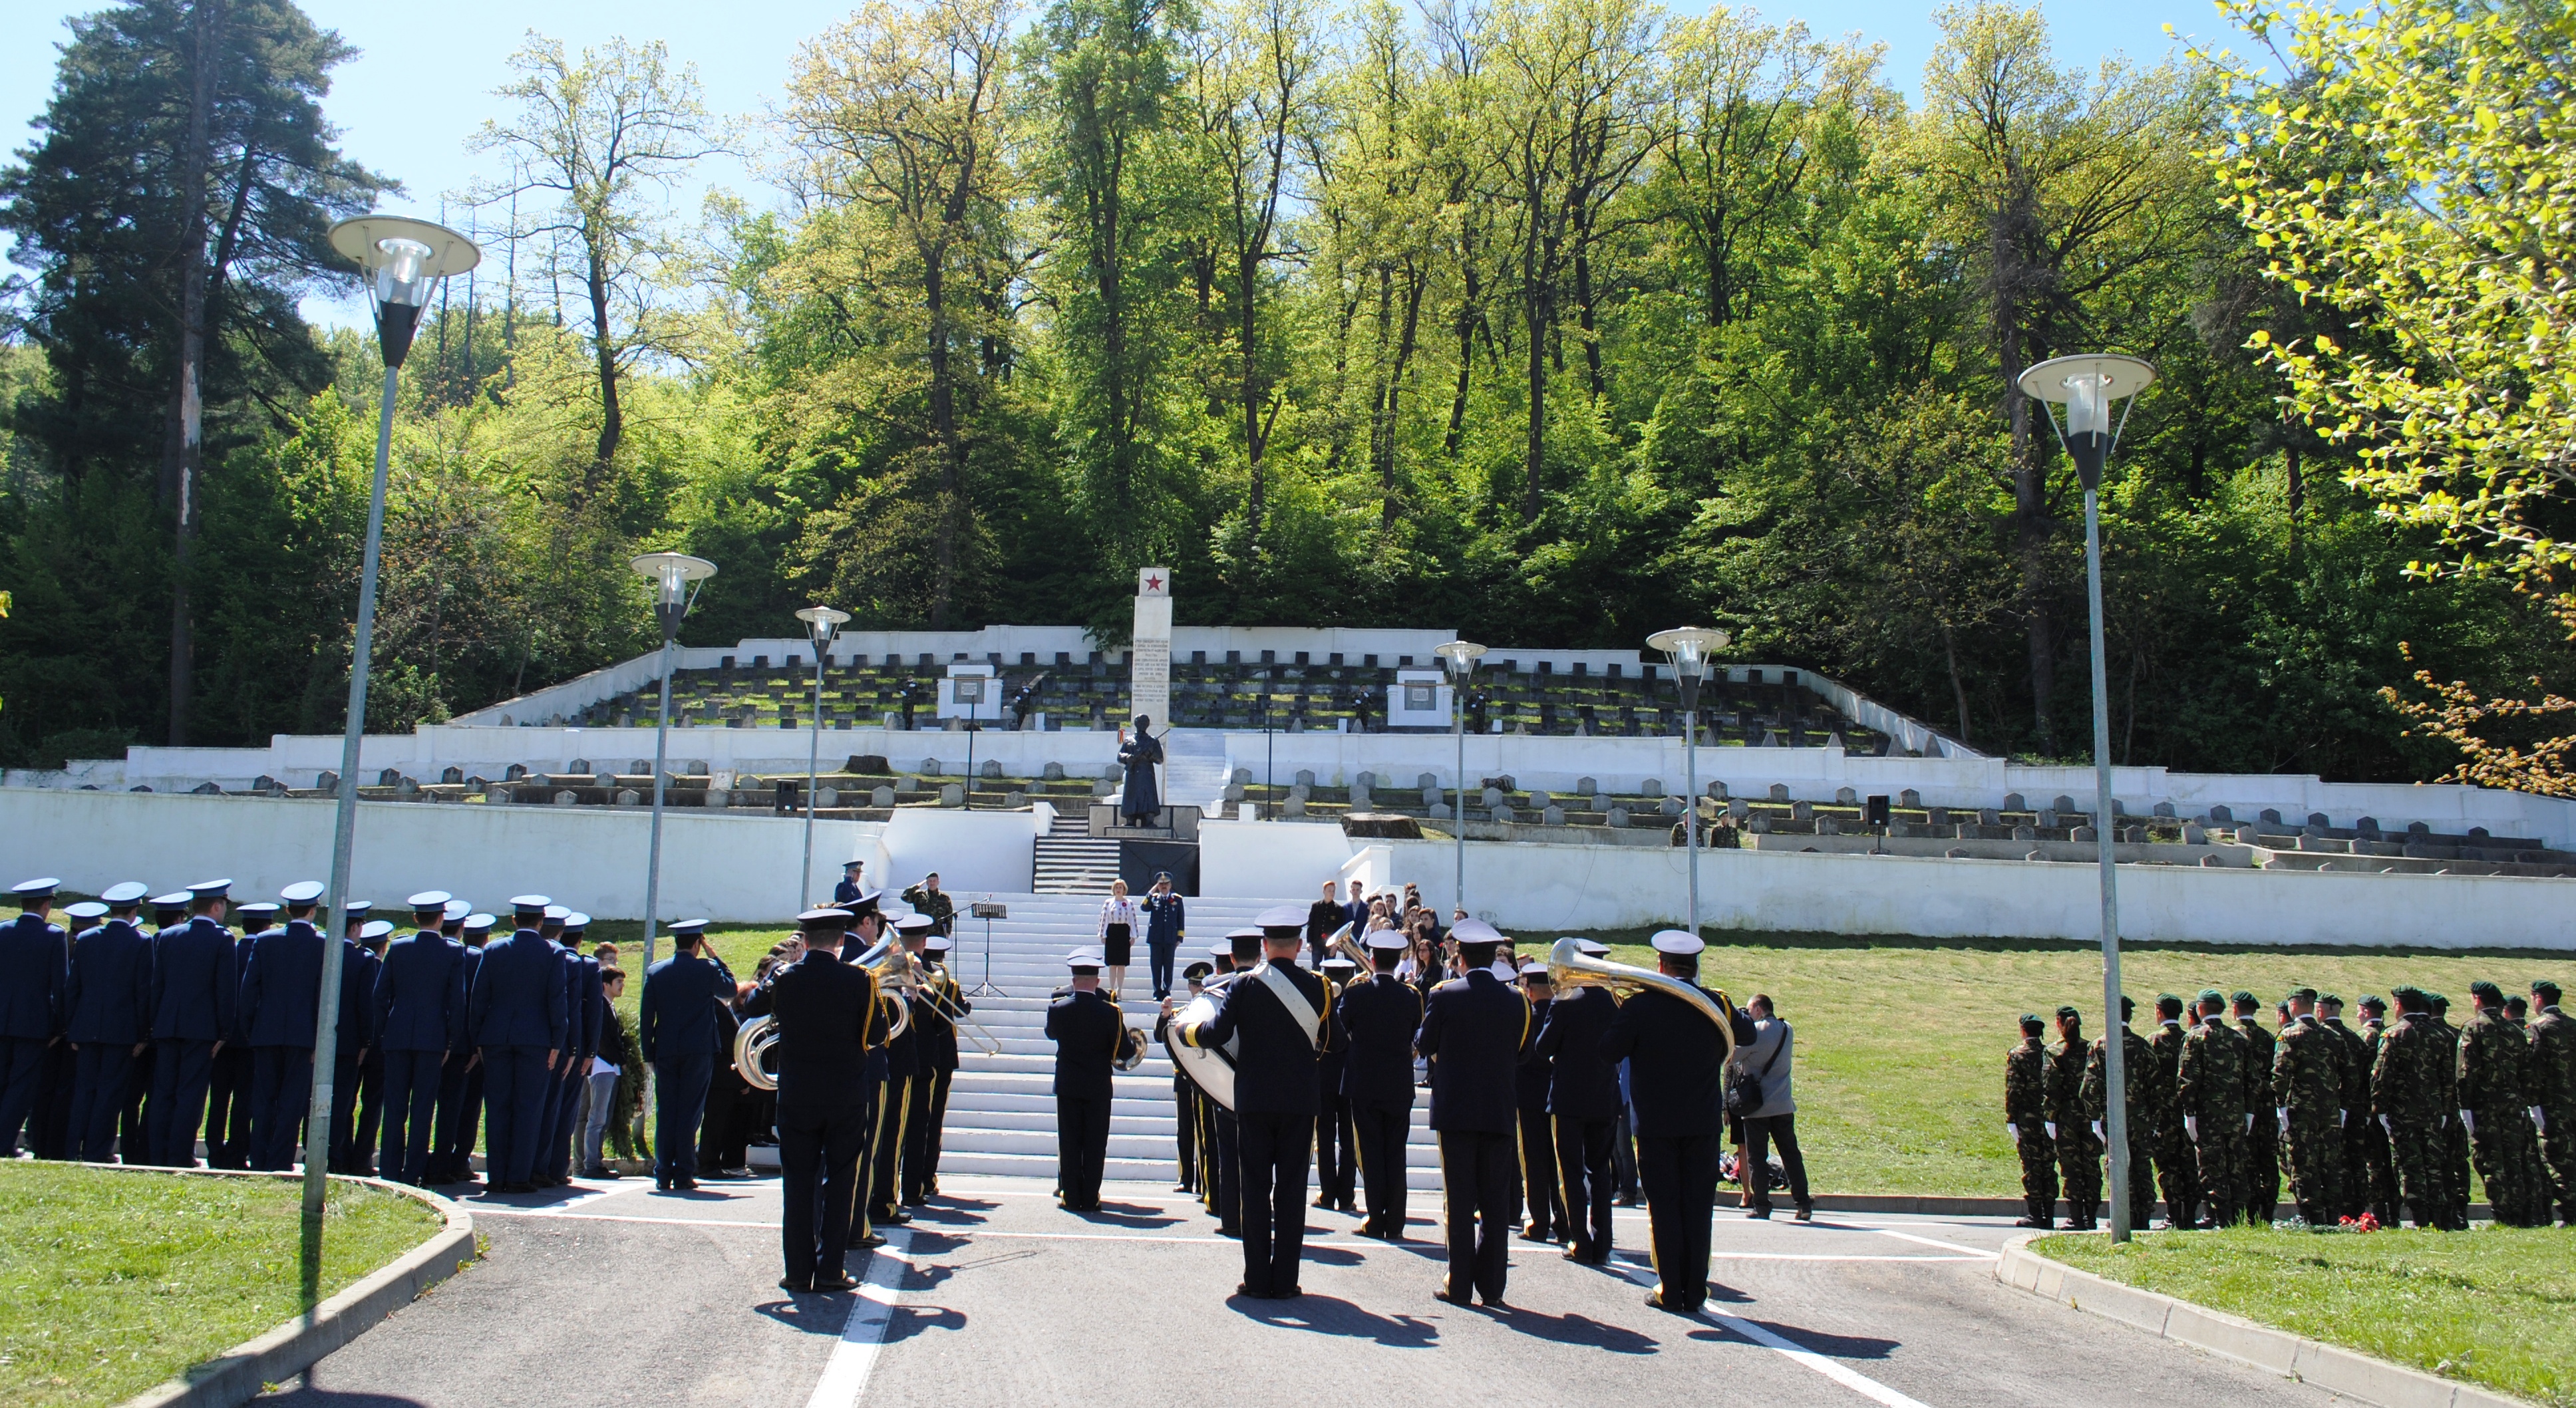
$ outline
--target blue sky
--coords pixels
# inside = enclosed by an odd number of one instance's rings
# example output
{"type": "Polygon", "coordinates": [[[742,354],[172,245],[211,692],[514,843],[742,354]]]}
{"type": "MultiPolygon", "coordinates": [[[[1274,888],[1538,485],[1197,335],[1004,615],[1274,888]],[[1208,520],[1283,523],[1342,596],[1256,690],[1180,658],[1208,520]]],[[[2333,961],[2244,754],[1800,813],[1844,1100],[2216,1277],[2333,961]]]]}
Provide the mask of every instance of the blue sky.
{"type": "MultiPolygon", "coordinates": [[[[435,217],[440,196],[472,181],[483,170],[463,143],[482,121],[502,111],[491,90],[505,78],[504,60],[532,27],[576,47],[617,35],[666,41],[678,58],[697,64],[712,107],[731,113],[756,114],[778,93],[796,44],[850,13],[851,5],[813,0],[732,0],[728,3],[626,0],[614,5],[550,0],[453,0],[443,7],[305,0],[306,11],[358,47],[362,56],[339,70],[326,106],[351,156],[403,182],[408,194],[386,208],[435,217]]],[[[2207,0],[2145,0],[2125,5],[2046,0],[2058,61],[2088,66],[2110,52],[2150,62],[2173,47],[2164,25],[2186,36],[2221,38],[2226,27],[2207,0]]],[[[51,0],[20,0],[0,8],[0,127],[12,152],[31,140],[25,121],[40,114],[49,92],[57,46],[68,36],[63,17],[88,9],[51,0]]],[[[1936,37],[1930,5],[1883,0],[1783,0],[1760,9],[1773,22],[1797,17],[1821,34],[1857,33],[1886,45],[1886,76],[1912,94],[1936,37]]],[[[765,205],[766,195],[738,161],[711,161],[705,178],[765,205]]],[[[1685,0],[1679,13],[1705,9],[1685,0]]]]}

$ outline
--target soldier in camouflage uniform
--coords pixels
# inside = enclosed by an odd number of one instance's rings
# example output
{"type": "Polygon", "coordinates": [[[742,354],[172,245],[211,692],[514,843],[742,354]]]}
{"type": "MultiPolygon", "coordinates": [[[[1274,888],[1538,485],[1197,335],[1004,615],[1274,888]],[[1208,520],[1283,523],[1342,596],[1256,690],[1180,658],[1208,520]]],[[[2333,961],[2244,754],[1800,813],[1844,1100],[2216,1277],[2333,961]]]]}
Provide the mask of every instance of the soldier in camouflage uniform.
{"type": "Polygon", "coordinates": [[[2241,1220],[2243,1212],[2239,1197],[2246,1125],[2246,1047],[2244,1038],[2225,1023],[2226,999],[2213,988],[2200,993],[2198,1008],[2200,1023],[2188,1032],[2178,1069],[2177,1103],[2197,1153],[2200,1186],[2209,1208],[2209,1226],[2224,1228],[2241,1220]]]}
{"type": "Polygon", "coordinates": [[[2455,1230],[2466,1230],[2471,1199],[2471,1148],[2464,1125],[2458,1119],[2457,1061],[2461,1029],[2447,1021],[2447,997],[2440,992],[2426,992],[2429,1015],[2443,1040],[2442,1101],[2438,1107],[2443,1113],[2443,1153],[2439,1168],[2449,1200],[2450,1216],[2448,1224],[2455,1230]]]}
{"type": "Polygon", "coordinates": [[[2540,1113],[2545,1160],[2557,1216],[2564,1223],[2576,1227],[2576,1023],[2560,1010],[2561,990],[2555,983],[2540,979],[2531,984],[2532,1003],[2539,1009],[2527,1029],[2531,1048],[2529,1068],[2533,1101],[2540,1113]]]}
{"type": "Polygon", "coordinates": [[[2150,1044],[2155,1060],[2156,1075],[2149,1092],[2154,1122],[2153,1154],[2167,1211],[2168,1228],[2187,1228],[2195,1226],[2199,1204],[2196,1155],[2182,1122],[2176,1096],[2179,1063],[2187,1032],[2181,1017],[2184,1005],[2179,997],[2168,993],[2157,998],[2159,1026],[2150,1044]]]}
{"type": "Polygon", "coordinates": [[[2074,1230],[2092,1230],[2098,1226],[2102,1179],[2099,1141],[2092,1136],[2080,1091],[2087,1050],[2080,1030],[2080,1014],[2072,1006],[2062,1006],[2056,1013],[2061,1045],[2050,1057],[2048,1107],[2059,1162],[2061,1187],[2069,1208],[2069,1227],[2074,1230]]]}
{"type": "Polygon", "coordinates": [[[2463,1033],[2457,1056],[2457,1081],[2462,1121],[2472,1142],[2474,1159],[2498,1223],[2509,1226],[2546,1226],[2550,1222],[2548,1199],[2531,1176],[2538,1161],[2529,1109],[2532,1103],[2526,1066],[2530,1049],[2527,1037],[2503,1015],[2503,995],[2496,983],[2480,980],[2470,986],[2475,1012],[2463,1033]]]}
{"type": "MultiPolygon", "coordinates": [[[[2129,1027],[2135,1003],[2125,995],[2121,999],[2121,1034],[2124,1056],[2123,1084],[2127,1126],[2129,1226],[2140,1229],[2146,1228],[2155,1202],[2151,1158],[2154,1131],[2148,1092],[2154,1077],[2153,1050],[2129,1027]]],[[[2096,1038],[2090,1048],[2080,1094],[2093,1132],[2107,1144],[2107,1038],[2096,1038]]]]}
{"type": "Polygon", "coordinates": [[[2026,1211],[2016,1226],[2053,1230],[2058,1184],[2048,1110],[2049,1057],[2042,1040],[2046,1024],[2034,1013],[2020,1017],[2021,1042],[2007,1052],[2005,1071],[2005,1110],[2007,1133],[2014,1139],[2020,1161],[2026,1211]]]}
{"type": "Polygon", "coordinates": [[[2266,1085],[2273,1066],[2275,1035],[2258,1020],[2260,1004],[2251,991],[2239,990],[2231,994],[2232,1024],[2247,1042],[2246,1087],[2250,1123],[2246,1134],[2240,1205],[2248,1221],[2267,1226],[2277,1218],[2280,1190],[2279,1146],[2282,1135],[2266,1085]]]}
{"type": "Polygon", "coordinates": [[[2345,1052],[2340,1038],[2315,1018],[2316,992],[2302,987],[2289,994],[2290,1024],[2277,1039],[2270,1076],[2271,1098],[2281,1127],[2289,1174],[2300,1217],[2311,1225],[2332,1226],[2339,1221],[2342,1198],[2345,1052]]]}
{"type": "Polygon", "coordinates": [[[2450,1195],[2443,1170],[2445,1107],[2451,1081],[2446,1071],[2451,1049],[2430,1014],[2427,995],[2410,985],[2391,990],[2399,1009],[2399,1020],[2383,1034],[2372,1077],[2372,1110],[2390,1143],[2392,1163],[2405,1203],[2417,1228],[2452,1228],[2450,1195]]]}
{"type": "MultiPolygon", "coordinates": [[[[2399,1195],[2386,1132],[2372,1115],[2370,1080],[2386,1025],[2386,1001],[2374,995],[2364,995],[2359,1005],[2364,1021],[2355,1038],[2360,1051],[2346,1090],[2346,1116],[2344,1128],[2345,1170],[2342,1197],[2344,1215],[2356,1217],[2369,1210],[2384,1226],[2397,1224],[2399,1195]]],[[[2340,1023],[2320,1020],[2330,1028],[2340,1023]]]]}

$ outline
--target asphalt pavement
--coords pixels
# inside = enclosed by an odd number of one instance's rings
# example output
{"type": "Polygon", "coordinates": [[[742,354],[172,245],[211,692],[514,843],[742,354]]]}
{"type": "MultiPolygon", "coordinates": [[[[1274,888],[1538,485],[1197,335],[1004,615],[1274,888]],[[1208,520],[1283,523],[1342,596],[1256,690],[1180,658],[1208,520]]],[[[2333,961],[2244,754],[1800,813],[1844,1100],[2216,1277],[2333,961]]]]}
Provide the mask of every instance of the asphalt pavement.
{"type": "Polygon", "coordinates": [[[1415,1194],[1406,1245],[1357,1239],[1351,1215],[1310,1211],[1303,1297],[1286,1303],[1233,1298],[1242,1255],[1191,1199],[1161,1184],[1105,1184],[1100,1213],[1063,1212],[1042,1180],[955,1176],[884,1252],[851,1257],[858,1295],[790,1295],[779,1290],[778,1182],[706,1183],[694,1194],[654,1192],[648,1179],[582,1184],[554,1195],[470,1199],[486,1258],[263,1400],[285,1408],[540,1408],[597,1404],[897,1408],[955,1404],[1302,1405],[1315,1403],[1705,1405],[1719,1392],[1729,1404],[2162,1405],[2183,1400],[2323,1405],[2336,1397],[2008,1289],[1991,1280],[1994,1252],[2015,1233],[2002,1219],[1821,1215],[1809,1225],[1718,1212],[1709,1313],[1690,1319],[1648,1309],[1645,1213],[1620,1210],[1613,1268],[1580,1268],[1548,1246],[1516,1240],[1505,1308],[1457,1308],[1432,1298],[1442,1273],[1438,1195],[1415,1194]]]}

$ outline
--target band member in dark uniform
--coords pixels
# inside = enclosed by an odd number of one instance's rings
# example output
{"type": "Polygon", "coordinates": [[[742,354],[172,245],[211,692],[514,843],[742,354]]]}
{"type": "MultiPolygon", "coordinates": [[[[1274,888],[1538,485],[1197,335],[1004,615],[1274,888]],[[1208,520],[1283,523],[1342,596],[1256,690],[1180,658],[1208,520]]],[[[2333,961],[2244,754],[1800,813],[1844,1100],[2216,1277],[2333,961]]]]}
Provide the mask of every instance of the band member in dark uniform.
{"type": "MultiPolygon", "coordinates": [[[[1201,1192],[1199,1133],[1205,1117],[1194,1082],[1175,1064],[1173,1081],[1176,1110],[1176,1159],[1180,1177],[1174,1192],[1201,1192]]],[[[1196,999],[1212,969],[1206,962],[1194,962],[1184,972],[1189,998],[1196,999]]],[[[1158,1013],[1153,1036],[1169,1052],[1176,1041],[1171,1032],[1173,1013],[1158,1013]]]]}
{"type": "MultiPolygon", "coordinates": [[[[902,1211],[899,1199],[901,1167],[915,1084],[919,1079],[923,1030],[921,1003],[913,1003],[905,1030],[886,1044],[887,1070],[884,1102],[878,1116],[871,1180],[867,1194],[869,1216],[873,1225],[902,1225],[911,1221],[911,1215],[902,1211]]],[[[927,939],[937,922],[918,911],[895,918],[892,923],[899,940],[910,950],[927,939]]]]}
{"type": "Polygon", "coordinates": [[[1502,936],[1483,920],[1459,919],[1452,931],[1466,972],[1432,990],[1414,1046],[1430,1063],[1432,1092],[1431,1125],[1439,1141],[1449,1271],[1435,1298],[1462,1306],[1479,1295],[1487,1305],[1501,1305],[1506,1291],[1509,1227],[1519,1171],[1515,1141],[1517,1068],[1533,1032],[1529,1004],[1490,971],[1502,936]]]}
{"type": "Polygon", "coordinates": [[[1224,1004],[1213,1021],[1179,1024],[1183,1044],[1214,1048],[1239,1037],[1235,1076],[1245,1273],[1236,1293],[1255,1299],[1293,1299],[1302,1293],[1299,1280],[1306,1212],[1305,1200],[1315,1117],[1321,1107],[1317,1055],[1334,1044],[1330,1024],[1332,993],[1323,977],[1296,966],[1305,916],[1303,909],[1285,905],[1259,915],[1263,963],[1231,984],[1224,1004]]]}
{"type": "Polygon", "coordinates": [[[1099,990],[1101,958],[1097,951],[1076,950],[1067,956],[1071,990],[1050,1002],[1044,1032],[1057,1046],[1053,1092],[1057,1100],[1059,1156],[1058,1187],[1060,1205],[1070,1212],[1091,1212],[1099,1209],[1099,1186],[1104,1168],[1114,1084],[1113,1065],[1124,1028],[1123,1017],[1099,990]]]}
{"type": "Polygon", "coordinates": [[[1531,960],[1519,968],[1520,986],[1532,1009],[1532,1041],[1516,1076],[1516,1112],[1525,1214],[1521,1239],[1536,1242],[1564,1242],[1570,1239],[1566,1204],[1558,1183],[1557,1156],[1552,1126],[1546,1109],[1553,1065],[1551,1058],[1535,1050],[1535,1035],[1543,1028],[1553,1003],[1553,990],[1546,965],[1531,960]]]}
{"type": "MultiPolygon", "coordinates": [[[[696,1187],[696,1139],[717,1062],[722,1059],[719,1011],[734,998],[733,984],[721,969],[700,954],[705,920],[687,920],[670,926],[675,953],[647,969],[640,1005],[641,1048],[645,1060],[653,1066],[658,1088],[655,1137],[655,1181],[658,1190],[689,1191],[696,1187]]],[[[501,1097],[500,1073],[487,1052],[485,1064],[491,1108],[498,1110],[501,1097]]],[[[506,945],[490,944],[477,965],[477,984],[499,959],[506,945]]]]}
{"type": "Polygon", "coordinates": [[[1407,1201],[1406,1153],[1415,1088],[1412,1066],[1414,1037],[1422,1025],[1422,996],[1393,972],[1407,949],[1400,931],[1380,930],[1367,939],[1372,976],[1345,989],[1337,1002],[1337,1021],[1348,1042],[1343,1057],[1343,1093],[1349,1105],[1356,1156],[1366,1214],[1358,1235],[1389,1241],[1403,1240],[1407,1201]]]}
{"type": "MultiPolygon", "coordinates": [[[[1320,1107],[1316,1128],[1317,1208],[1336,1209],[1346,1213],[1355,1211],[1357,1178],[1355,1142],[1350,1102],[1344,1092],[1345,1042],[1319,1055],[1320,1107]]],[[[1318,966],[1334,993],[1345,991],[1357,977],[1357,964],[1337,955],[1318,966]]]]}
{"type": "Polygon", "coordinates": [[[939,934],[906,927],[904,937],[923,965],[922,1000],[913,1004],[910,1014],[918,1035],[918,1071],[912,1083],[904,1129],[904,1158],[898,1181],[902,1203],[924,1205],[937,1191],[936,1171],[947,1099],[959,1059],[957,1019],[972,1012],[971,1006],[944,964],[951,940],[939,934]]]}
{"type": "Polygon", "coordinates": [[[783,1290],[839,1293],[855,1287],[843,1266],[852,1219],[861,1149],[868,1135],[864,1079],[867,1053],[879,1018],[877,984],[870,972],[840,961],[847,912],[827,906],[797,916],[806,947],[802,957],[744,1000],[745,1013],[775,1018],[778,1126],[783,1179],[783,1290]]]}
{"type": "MultiPolygon", "coordinates": [[[[1239,1138],[1240,1122],[1237,1112],[1211,1099],[1201,1102],[1208,1118],[1207,1137],[1200,1142],[1211,1212],[1217,1217],[1220,1236],[1241,1237],[1241,1195],[1242,1169],[1239,1138]]],[[[1221,1007],[1235,983],[1242,981],[1259,961],[1263,931],[1256,926],[1230,930],[1224,945],[1212,946],[1211,955],[1217,970],[1205,986],[1221,1007]]]]}
{"type": "MultiPolygon", "coordinates": [[[[1694,1315],[1705,1302],[1721,1114],[1721,1083],[1727,1043],[1703,1012],[1681,997],[1649,986],[1622,1001],[1598,1048],[1605,1061],[1630,1060],[1640,1179],[1649,1210],[1651,1242],[1659,1283],[1645,1302],[1652,1308],[1694,1315]]],[[[1684,931],[1665,929],[1652,937],[1662,975],[1694,984],[1703,942],[1684,931]]],[[[1752,1026],[1721,994],[1702,989],[1730,1023],[1737,1043],[1753,1040],[1752,1026]]]]}
{"type": "MultiPolygon", "coordinates": [[[[1532,1056],[1551,1062],[1547,1099],[1566,1220],[1562,1229],[1572,1240],[1566,1258],[1585,1265],[1606,1265],[1612,1244],[1612,1211],[1615,1182],[1613,1144],[1621,1101],[1615,1067],[1600,1056],[1600,1039],[1617,1013],[1618,1003],[1607,989],[1584,985],[1556,994],[1542,1021],[1532,1056]]],[[[1582,951],[1594,957],[1607,955],[1607,946],[1586,940],[1582,951]]]]}

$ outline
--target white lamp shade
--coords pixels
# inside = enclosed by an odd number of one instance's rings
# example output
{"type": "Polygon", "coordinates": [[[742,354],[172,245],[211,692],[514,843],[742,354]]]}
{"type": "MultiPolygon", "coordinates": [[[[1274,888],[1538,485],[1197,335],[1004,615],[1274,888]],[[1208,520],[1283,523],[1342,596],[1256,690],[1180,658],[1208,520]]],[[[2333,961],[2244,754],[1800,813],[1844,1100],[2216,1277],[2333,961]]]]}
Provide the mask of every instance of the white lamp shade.
{"type": "MultiPolygon", "coordinates": [[[[2104,421],[2097,429],[2107,433],[2109,407],[2146,389],[2157,378],[2154,368],[2144,360],[2119,354],[2085,353],[2052,358],[2026,369],[2016,381],[2021,392],[2035,399],[2068,406],[2070,418],[2093,417],[2104,421]]],[[[2070,423],[2069,434],[2082,433],[2076,425],[2070,423]]]]}
{"type": "Polygon", "coordinates": [[[423,307],[429,291],[439,279],[476,268],[482,252],[471,238],[439,224],[398,216],[370,215],[339,221],[328,232],[332,247],[370,275],[378,302],[423,307]]]}
{"type": "Polygon", "coordinates": [[[676,552],[661,552],[640,555],[631,560],[632,569],[654,584],[657,603],[674,606],[684,600],[690,584],[716,574],[716,565],[704,559],[676,552]]]}
{"type": "Polygon", "coordinates": [[[1705,671],[1710,655],[1730,642],[1731,636],[1724,630],[1693,626],[1686,626],[1656,633],[1648,639],[1649,648],[1665,653],[1673,662],[1677,672],[1692,678],[1699,678],[1705,671]]]}
{"type": "Polygon", "coordinates": [[[832,641],[840,626],[852,618],[850,613],[826,606],[817,605],[797,610],[794,615],[807,624],[810,636],[820,648],[832,641]]]}
{"type": "Polygon", "coordinates": [[[1446,661],[1453,675],[1462,676],[1472,671],[1477,660],[1488,650],[1482,644],[1461,640],[1452,640],[1434,648],[1433,653],[1446,661]]]}

